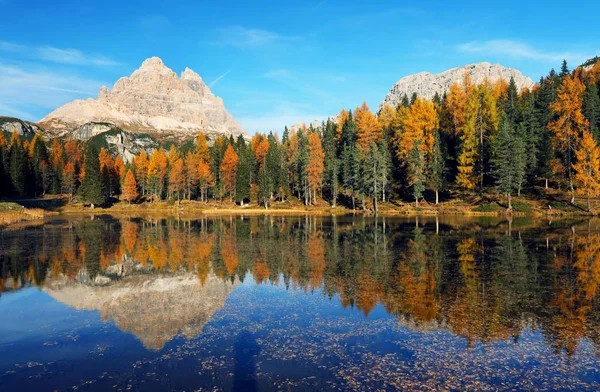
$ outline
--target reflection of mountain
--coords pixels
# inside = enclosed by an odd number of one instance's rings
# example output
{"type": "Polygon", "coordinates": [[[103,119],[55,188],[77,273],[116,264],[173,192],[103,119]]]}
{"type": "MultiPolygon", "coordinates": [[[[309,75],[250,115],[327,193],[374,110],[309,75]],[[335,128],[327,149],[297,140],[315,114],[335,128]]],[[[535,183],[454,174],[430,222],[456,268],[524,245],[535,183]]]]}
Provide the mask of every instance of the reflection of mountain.
{"type": "Polygon", "coordinates": [[[112,319],[120,330],[133,333],[149,349],[159,350],[176,335],[180,332],[188,339],[198,336],[216,311],[223,307],[226,299],[237,284],[222,280],[210,274],[203,287],[195,275],[190,273],[164,274],[153,274],[130,276],[105,286],[91,286],[80,282],[63,279],[48,281],[44,288],[47,293],[57,300],[79,310],[98,310],[103,320],[112,319]]]}

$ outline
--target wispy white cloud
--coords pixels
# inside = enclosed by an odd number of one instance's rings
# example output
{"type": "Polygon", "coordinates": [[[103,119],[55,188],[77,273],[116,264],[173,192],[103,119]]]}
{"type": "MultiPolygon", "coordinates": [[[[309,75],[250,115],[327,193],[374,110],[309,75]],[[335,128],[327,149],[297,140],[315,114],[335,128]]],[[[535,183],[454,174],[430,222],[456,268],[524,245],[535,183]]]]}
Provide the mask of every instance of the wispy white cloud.
{"type": "Polygon", "coordinates": [[[231,68],[224,73],[219,76],[207,85],[209,86],[207,87],[211,88],[214,86],[231,72],[231,68]]]}
{"type": "Polygon", "coordinates": [[[228,45],[246,49],[254,49],[268,47],[275,44],[287,43],[300,40],[299,37],[281,35],[277,33],[268,30],[248,28],[241,26],[230,26],[225,28],[220,28],[216,30],[217,34],[216,43],[222,45],[228,45]]]}
{"type": "MultiPolygon", "coordinates": [[[[24,51],[28,48],[26,46],[13,43],[4,41],[0,41],[0,51],[11,52],[17,52],[24,51]]],[[[0,0],[1,3],[2,0],[0,0]]]]}
{"type": "Polygon", "coordinates": [[[63,64],[74,65],[110,66],[115,66],[121,64],[116,61],[101,55],[86,53],[76,49],[68,48],[59,48],[51,46],[32,47],[10,42],[0,41],[0,52],[18,53],[23,58],[33,59],[63,64]]]}
{"type": "Polygon", "coordinates": [[[557,63],[565,59],[570,62],[580,63],[593,56],[591,53],[573,52],[557,52],[540,50],[533,47],[526,43],[510,40],[500,39],[501,40],[474,41],[461,44],[457,46],[458,51],[465,53],[490,55],[499,56],[506,56],[514,58],[519,58],[548,63],[557,63]]]}
{"type": "Polygon", "coordinates": [[[50,46],[37,48],[38,57],[43,60],[59,63],[74,65],[84,65],[107,66],[114,66],[119,65],[119,63],[106,57],[100,55],[90,54],[74,49],[63,49],[50,46]]]}
{"type": "Polygon", "coordinates": [[[31,110],[23,108],[35,108],[42,112],[48,112],[76,98],[85,98],[96,94],[103,83],[94,80],[60,74],[45,68],[34,68],[0,63],[0,111],[6,113],[10,112],[14,115],[21,116],[28,120],[40,120],[27,113],[31,110]]]}

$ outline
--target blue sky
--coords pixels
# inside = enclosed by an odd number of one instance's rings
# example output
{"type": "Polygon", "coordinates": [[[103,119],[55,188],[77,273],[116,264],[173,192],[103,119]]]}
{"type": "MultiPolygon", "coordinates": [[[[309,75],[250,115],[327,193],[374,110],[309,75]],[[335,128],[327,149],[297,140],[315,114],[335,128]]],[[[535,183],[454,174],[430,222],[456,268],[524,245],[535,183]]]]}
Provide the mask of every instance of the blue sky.
{"type": "Polygon", "coordinates": [[[301,2],[279,1],[246,2],[218,1],[94,1],[0,0],[0,115],[9,115],[37,121],[54,109],[74,99],[96,97],[101,84],[111,87],[119,77],[131,74],[146,57],[158,56],[179,75],[186,66],[198,72],[216,94],[223,98],[227,109],[249,132],[279,130],[286,124],[323,118],[338,113],[341,108],[354,108],[365,100],[373,110],[399,78],[420,71],[436,72],[479,61],[487,61],[517,68],[536,81],[566,58],[572,66],[600,53],[600,29],[596,28],[600,2],[557,2],[541,1],[519,2],[448,2],[346,1],[320,0],[301,2]]]}

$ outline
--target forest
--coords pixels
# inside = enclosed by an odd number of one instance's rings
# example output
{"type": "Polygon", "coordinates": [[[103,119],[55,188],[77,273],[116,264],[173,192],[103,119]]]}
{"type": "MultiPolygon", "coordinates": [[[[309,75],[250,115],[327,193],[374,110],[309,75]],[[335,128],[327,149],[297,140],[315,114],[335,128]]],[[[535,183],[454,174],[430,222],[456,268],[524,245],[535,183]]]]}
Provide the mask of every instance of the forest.
{"type": "Polygon", "coordinates": [[[315,129],[311,126],[292,131],[286,127],[283,133],[256,134],[251,140],[222,136],[209,140],[200,132],[193,145],[161,147],[151,152],[142,151],[128,163],[106,149],[83,141],[55,139],[47,143],[40,134],[27,141],[16,133],[9,135],[0,134],[0,198],[11,198],[63,194],[88,204],[101,205],[119,200],[129,203],[163,200],[193,200],[243,204],[257,203],[267,209],[277,202],[295,200],[297,204],[341,206],[377,212],[378,203],[395,200],[413,203],[418,207],[424,203],[433,205],[458,195],[496,193],[505,198],[507,210],[512,210],[512,197],[536,194],[551,187],[565,193],[573,204],[577,195],[587,201],[587,209],[591,210],[590,200],[600,193],[600,62],[591,61],[571,71],[564,60],[559,73],[552,70],[531,89],[518,90],[513,80],[473,84],[467,73],[462,83],[454,83],[444,96],[437,95],[430,101],[417,96],[405,97],[398,107],[385,106],[376,114],[365,103],[353,110],[344,110],[315,129]]]}

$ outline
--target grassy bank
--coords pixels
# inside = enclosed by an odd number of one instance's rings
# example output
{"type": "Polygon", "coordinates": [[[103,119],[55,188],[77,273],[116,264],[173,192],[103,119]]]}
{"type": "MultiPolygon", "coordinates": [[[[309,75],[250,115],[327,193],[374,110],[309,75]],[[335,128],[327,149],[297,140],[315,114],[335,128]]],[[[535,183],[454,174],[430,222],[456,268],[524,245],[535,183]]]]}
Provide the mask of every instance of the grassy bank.
{"type": "Polygon", "coordinates": [[[9,202],[0,202],[0,227],[4,227],[16,223],[41,220],[50,215],[54,215],[57,213],[38,208],[26,208],[20,204],[9,202]]]}
{"type": "MultiPolygon", "coordinates": [[[[357,209],[353,210],[344,205],[332,208],[328,202],[320,199],[315,205],[307,206],[293,196],[282,202],[273,202],[268,210],[254,202],[244,207],[228,201],[221,202],[211,201],[206,203],[193,200],[146,202],[135,203],[117,202],[92,209],[89,205],[78,202],[70,203],[67,197],[32,199],[24,200],[18,204],[14,203],[3,203],[2,222],[11,222],[41,218],[49,211],[65,214],[90,214],[171,215],[187,214],[196,215],[206,214],[217,215],[261,215],[265,214],[278,215],[306,214],[325,215],[373,215],[372,201],[367,199],[364,210],[357,199],[357,209]]],[[[587,211],[586,200],[577,199],[575,204],[570,204],[569,195],[558,191],[538,189],[535,196],[514,197],[512,201],[512,211],[508,212],[505,198],[495,193],[474,194],[464,195],[456,193],[445,194],[438,205],[422,201],[418,204],[404,200],[395,200],[378,203],[378,215],[383,216],[446,215],[487,216],[502,216],[508,214],[515,216],[542,216],[559,217],[590,216],[600,214],[600,199],[591,200],[592,212],[587,211]]]]}

